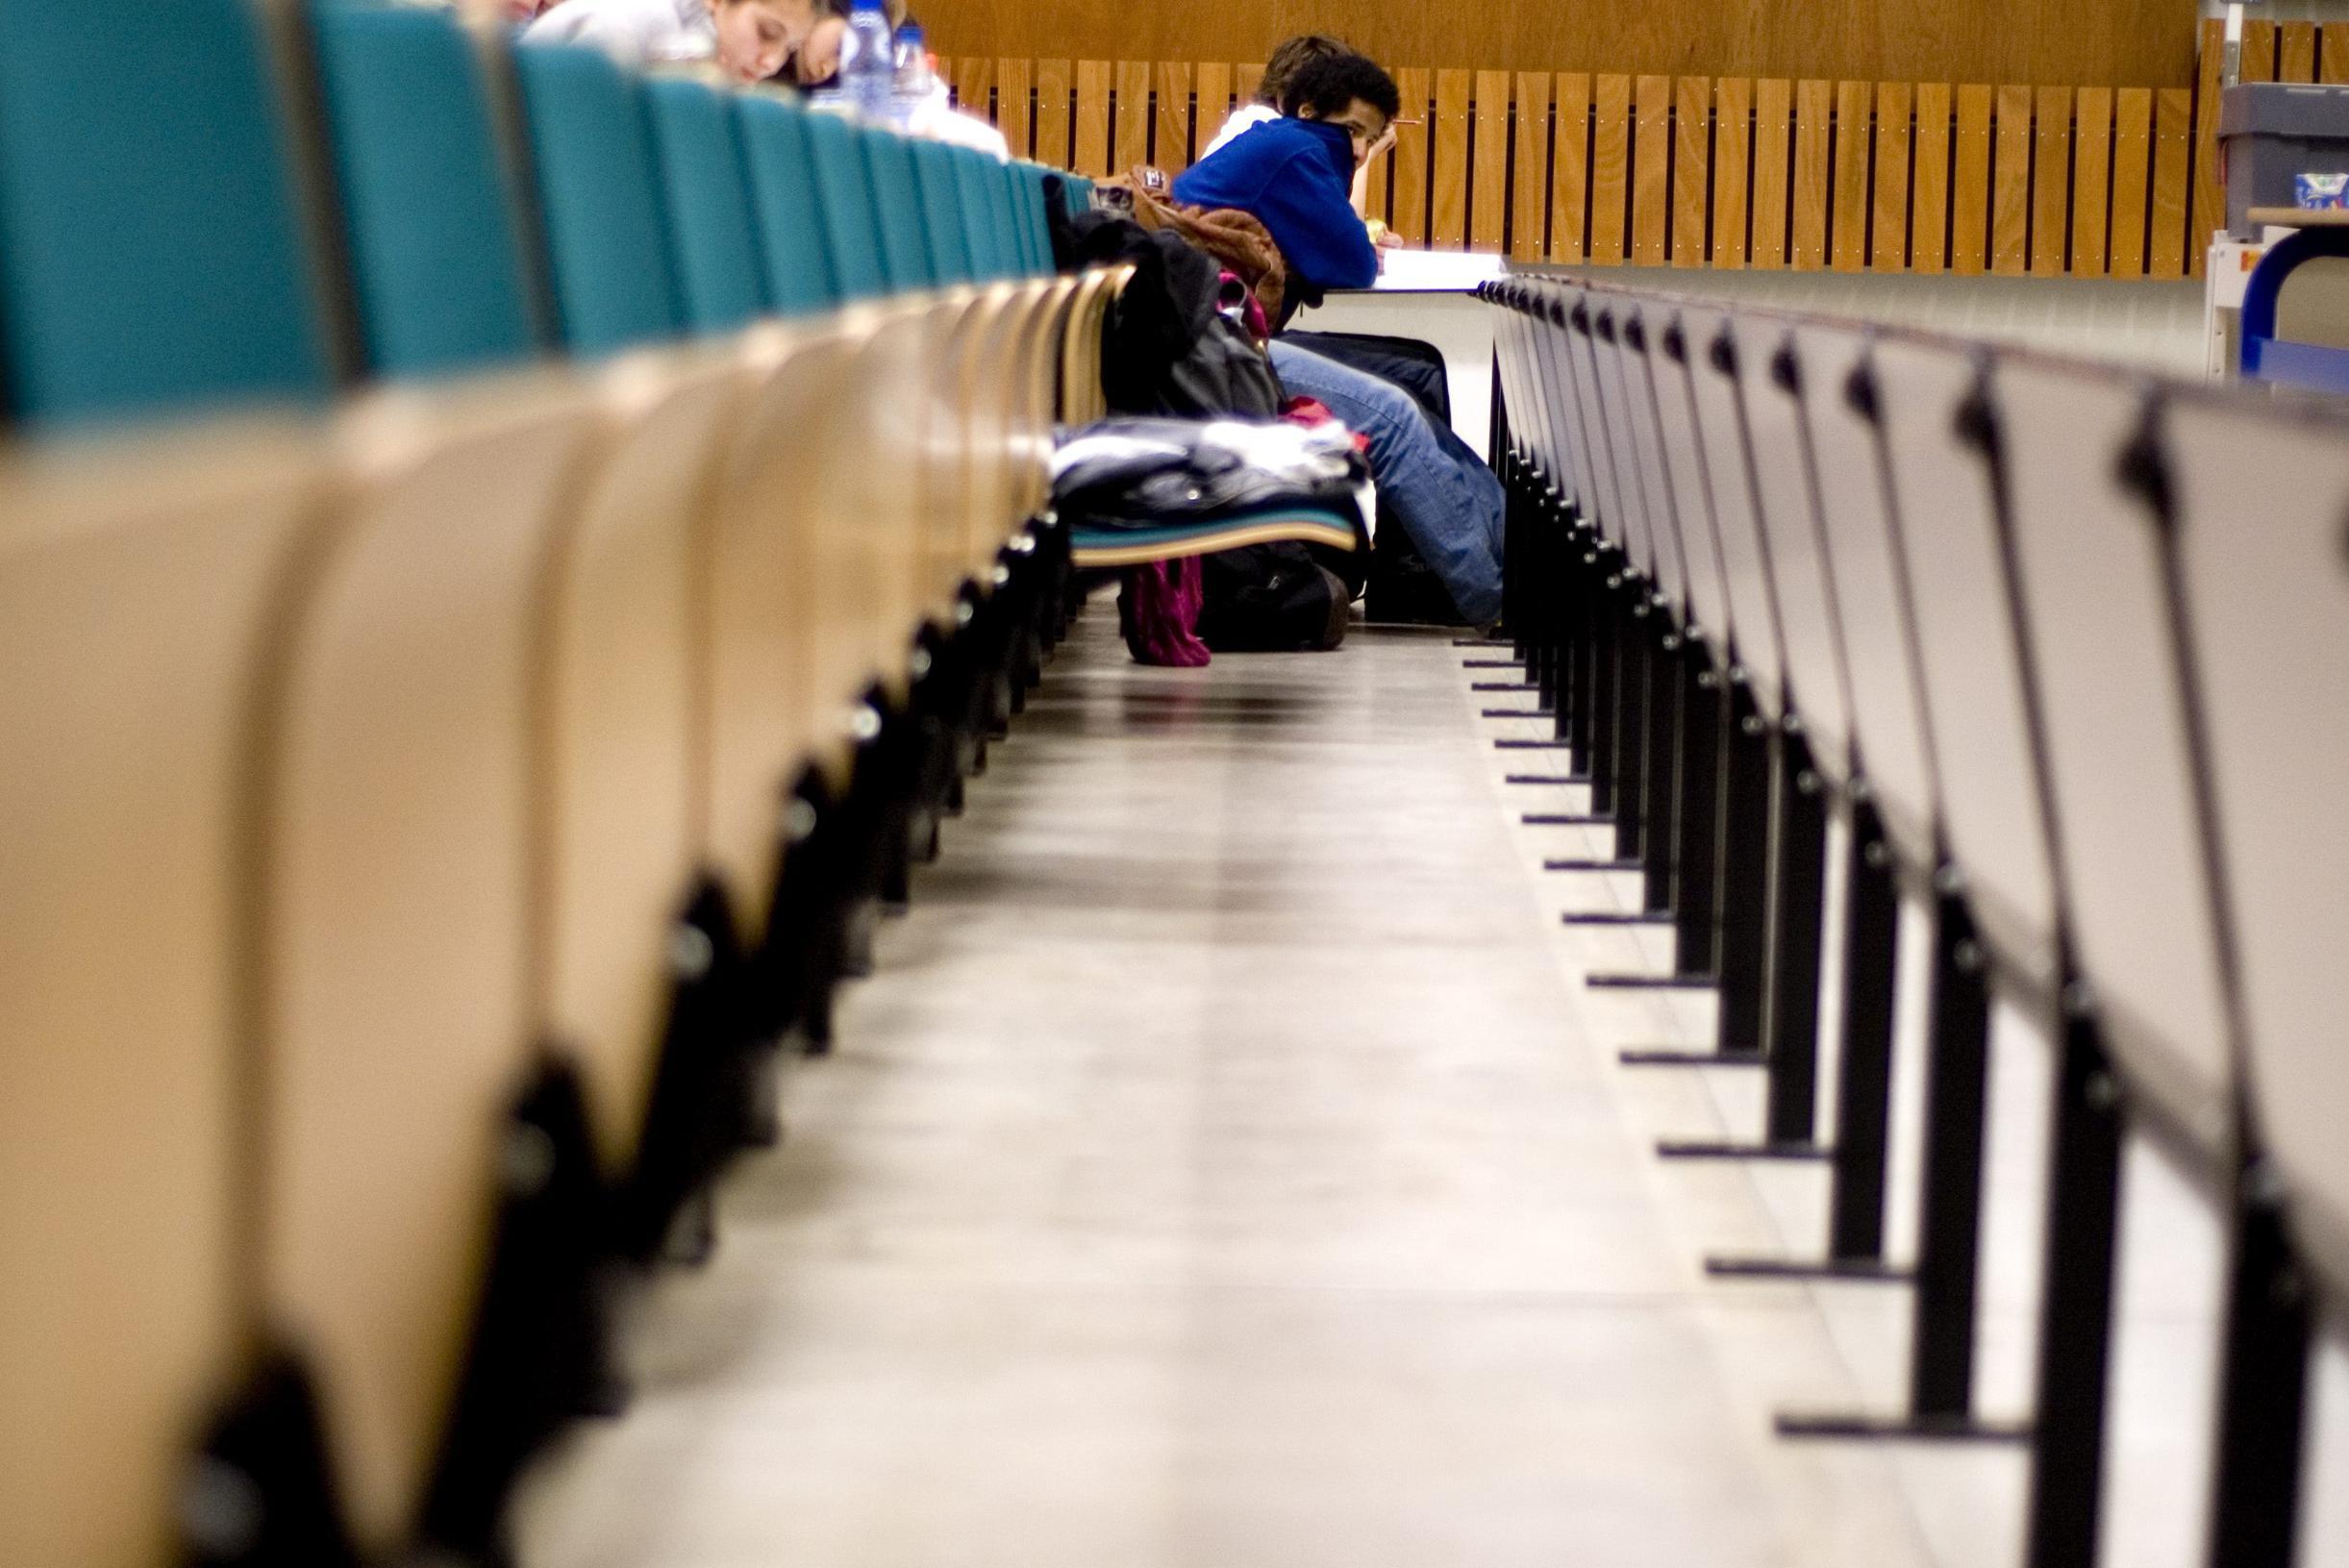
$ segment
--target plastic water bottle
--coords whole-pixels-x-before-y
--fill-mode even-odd
[[[923,31],[917,23],[909,21],[898,29],[895,37],[894,120],[902,128],[910,123],[914,112],[933,93],[933,77]]]
[[[854,0],[842,47],[841,81],[849,106],[859,119],[875,126],[889,122],[896,69],[888,20],[881,0]]]

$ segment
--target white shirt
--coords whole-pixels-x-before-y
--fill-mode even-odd
[[[714,57],[716,45],[715,24],[706,0],[565,0],[534,20],[521,34],[524,42],[576,42],[597,47],[625,63],[640,65],[662,61],[705,60]]]
[[[1259,125],[1278,120],[1283,116],[1276,108],[1251,102],[1236,111],[1225,122],[1201,157],[1202,159],[1221,149],[1242,133]]]

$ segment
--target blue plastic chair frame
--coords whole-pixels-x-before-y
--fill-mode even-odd
[[[2349,231],[2328,228],[2297,230],[2270,248],[2255,269],[2248,284],[2240,319],[2239,370],[2244,377],[2298,387],[2349,394],[2349,351],[2275,337],[2278,298],[2290,273],[2307,261],[2327,257],[2349,257]]]

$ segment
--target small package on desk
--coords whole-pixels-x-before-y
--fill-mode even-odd
[[[2301,211],[2335,211],[2349,210],[2349,173],[2303,173],[2295,177],[2295,203]]]

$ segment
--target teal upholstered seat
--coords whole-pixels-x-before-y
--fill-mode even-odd
[[[175,0],[118,27],[85,9],[32,0],[0,0],[0,381],[9,413],[34,426],[61,426],[237,401],[322,399],[331,383],[324,332],[267,56],[246,0]]]
[[[902,291],[934,287],[939,279],[925,232],[920,190],[912,154],[912,143],[905,137],[870,130],[858,133],[878,219],[884,261],[891,286]]]
[[[937,278],[943,284],[968,283],[974,278],[970,242],[962,221],[956,153],[947,145],[933,141],[916,141],[911,147],[919,194],[923,223]]]
[[[781,314],[802,314],[833,307],[842,298],[841,286],[834,274],[823,212],[812,178],[808,135],[809,114],[793,106],[766,97],[746,96],[737,100],[737,110],[765,273],[767,303]]]
[[[601,355],[675,335],[682,320],[642,82],[595,49],[562,45],[524,45],[513,53],[546,239],[561,339],[576,354]]]
[[[706,334],[738,329],[765,311],[765,286],[755,216],[749,197],[740,126],[727,96],[695,80],[657,77],[645,88],[654,145],[665,193],[668,229],[686,327]]]
[[[886,294],[889,286],[870,180],[857,138],[859,133],[844,116],[815,112],[805,119],[810,172],[823,215],[824,233],[836,281],[844,300],[872,300]]]
[[[359,335],[367,370],[393,377],[447,372],[522,358],[540,345],[526,288],[521,241],[474,45],[449,12],[367,0],[315,0],[312,12],[320,106],[339,205]]]
[[[1008,236],[1002,232],[994,200],[993,161],[970,149],[953,148],[957,191],[962,225],[970,250],[974,279],[987,283],[1010,276],[1012,269],[1004,247]]]

